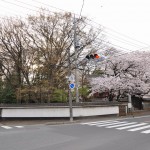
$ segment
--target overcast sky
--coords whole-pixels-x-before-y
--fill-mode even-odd
[[[82,11],[82,15],[85,16],[101,25],[105,26],[105,30],[107,34],[108,38],[113,43],[124,48],[126,48],[132,50],[140,49],[146,47],[150,46],[150,0],[84,0],[84,6]],[[59,11],[59,9],[53,8],[49,6],[52,6],[71,12],[78,14],[80,14],[80,12],[83,2],[83,0],[0,0],[0,13],[1,17],[10,15],[12,16],[15,15],[21,15],[23,16],[28,13],[28,14],[35,13],[36,7],[44,7],[48,8],[52,11]],[[97,25],[93,23],[94,26],[98,26]]]

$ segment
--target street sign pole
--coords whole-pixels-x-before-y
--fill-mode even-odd
[[[70,122],[73,122],[73,115],[72,102],[72,98],[70,84],[70,80],[69,83],[69,87],[68,85],[69,91],[69,110],[70,118]],[[69,68],[68,73],[70,77],[71,75],[71,67],[70,54],[70,49],[68,49],[68,70]]]
[[[72,101],[71,88],[69,86],[69,106],[70,118],[70,122],[74,121],[73,120],[73,114],[72,105]]]

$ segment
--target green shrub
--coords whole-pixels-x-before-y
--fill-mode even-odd
[[[52,97],[51,102],[62,103],[68,102],[67,101],[67,92],[66,92],[63,90],[59,89],[55,89],[53,95],[52,93]]]
[[[11,104],[12,103],[16,103],[16,98],[15,91],[10,87],[6,87],[3,89],[1,89],[0,94],[1,92],[0,97],[0,103],[6,103]]]
[[[89,95],[89,88],[85,86],[81,87],[79,89],[79,95],[83,98],[81,99],[86,100],[88,95]]]

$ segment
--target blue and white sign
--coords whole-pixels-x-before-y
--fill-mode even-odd
[[[75,76],[72,74],[71,74],[68,79],[70,82],[74,82],[75,80]]]
[[[75,86],[75,84],[71,83],[70,85],[69,83],[69,86],[72,90]]]

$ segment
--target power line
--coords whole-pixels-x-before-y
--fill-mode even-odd
[[[84,5],[84,0],[83,0],[82,5],[80,12],[79,19],[81,16]]]
[[[124,39],[111,34],[103,30],[102,29],[102,34],[103,32],[106,36],[107,34],[107,37],[111,37],[112,39],[116,39],[115,40],[120,42],[123,43],[136,47],[140,48],[144,46],[140,45],[139,45],[132,42],[128,41]],[[87,23],[86,24],[92,27],[93,26]],[[99,29],[101,28],[96,28]],[[88,27],[87,26],[87,28],[88,28]]]
[[[140,49],[136,49],[138,50],[129,51],[131,52],[126,52],[122,54],[116,55],[113,56],[115,57],[120,56],[131,53],[132,52],[136,52],[142,50]],[[146,48],[148,48],[147,46]],[[149,48],[150,48],[150,47],[149,46]]]
[[[41,8],[34,5],[29,4],[18,0],[13,0],[23,4],[28,6],[32,6],[38,9],[39,9]],[[33,11],[39,12],[41,11],[35,10]],[[52,12],[52,11],[48,11],[51,12]],[[6,1],[7,0],[5,0],[5,1]],[[14,3],[13,2],[13,4],[14,4]],[[27,7],[26,6],[26,8],[27,8]],[[31,10],[32,10],[32,9],[31,8]],[[54,13],[55,12],[53,12],[53,13]]]
[[[41,11],[37,11],[33,9],[19,5],[11,2],[9,2],[5,0],[0,0],[3,1],[6,3],[8,3],[16,6],[21,7],[25,9],[27,9],[33,11],[39,12]]]
[[[115,40],[122,43],[130,45],[136,47],[140,48],[144,46],[141,46],[130,42],[126,40],[119,38],[117,38],[117,37],[113,35],[109,35],[108,33],[108,36],[106,32],[105,34],[109,37],[110,37]]]
[[[118,37],[119,40],[121,39],[121,40],[123,40],[129,43],[132,43],[133,46],[133,44],[136,45],[136,48],[138,45],[139,47],[144,47],[142,45],[150,46],[150,45],[147,44],[143,44],[142,42],[138,42],[138,44],[137,44],[137,42],[136,43],[131,42],[130,40],[126,40],[124,39],[125,38],[125,36],[124,37],[122,36],[121,37]],[[104,32],[105,34],[107,34],[108,37],[110,35],[110,36],[117,37],[116,35],[113,35],[113,34],[106,32],[105,30],[101,31]],[[86,23],[88,25],[94,27],[92,24]],[[95,28],[97,28],[97,29],[102,29],[98,27],[95,27]],[[142,45],[139,45],[139,43],[141,43]],[[103,28],[104,26],[101,25]],[[125,42],[122,42],[122,43],[125,43]],[[88,21],[89,19],[87,18]],[[134,40],[135,42],[136,40]],[[119,33],[118,33],[119,36]],[[130,39],[130,38],[127,38]],[[133,41],[133,39],[132,40]],[[120,34],[121,35],[121,34]],[[131,44],[130,45],[131,45]]]
[[[88,20],[98,25],[108,29],[109,30],[120,35],[124,37],[128,37],[126,38],[133,40],[137,42],[145,45],[150,46],[149,44],[142,42],[133,38],[129,36],[118,32],[112,29],[102,25],[92,20],[87,18],[87,20]],[[58,8],[48,4],[41,2],[40,2],[36,0],[31,0],[36,2],[38,2],[36,3],[42,4],[46,6],[48,6],[56,9],[59,10],[66,12],[68,12],[68,11]],[[78,15],[78,16],[80,15],[76,14],[74,15]]]
[[[150,46],[150,45],[144,42],[142,42],[138,40],[132,38],[127,35],[120,33],[114,30],[107,27],[108,29],[116,33],[128,38],[129,39],[133,40],[145,45]]]
[[[124,37],[128,37],[127,38],[138,42],[139,43],[149,46],[150,46],[149,44],[142,42],[131,37],[122,33],[120,33],[116,31],[115,30],[108,27],[102,25],[92,20],[87,18],[87,20],[88,20],[94,23],[107,29],[111,31],[120,35]],[[98,27],[97,26],[97,28],[98,28]]]
[[[56,7],[42,2],[40,2],[36,0],[32,0],[32,1],[36,1],[35,2],[43,5],[48,6],[55,9],[65,12],[69,12],[62,9]]]
[[[116,47],[120,47],[118,48],[124,49],[128,51],[132,51],[132,50],[125,48],[122,47],[115,44],[109,43],[109,42],[106,44],[110,44]],[[97,38],[98,39],[104,42],[108,42],[107,41]]]
[[[121,54],[115,55],[114,54],[115,57],[120,56],[131,53],[131,52],[135,52],[140,51],[143,49],[145,49],[149,48],[150,50],[150,46],[139,49],[135,50],[126,49],[122,47],[119,46],[119,47],[120,48],[125,50],[126,52]],[[110,45],[117,46],[118,47],[117,45],[110,43],[106,43],[108,44],[112,44]],[[101,40],[101,41],[106,42],[105,40]],[[117,52],[115,54],[119,53],[121,52]]]
[[[41,11],[34,10],[27,7],[26,7],[12,3],[13,2],[9,2],[5,0],[4,2],[12,4],[26,9],[38,12],[39,12]],[[25,4],[29,6],[32,6],[26,3],[22,2],[21,2],[18,0],[14,0],[19,2]],[[35,7],[39,9],[39,7],[35,6],[33,7]],[[118,47],[117,45],[113,44],[114,45]],[[51,12],[50,10],[49,12]],[[124,47],[123,49],[125,49]],[[53,11],[53,13],[54,13],[54,12]],[[119,45],[119,47],[120,47],[120,46]]]
[[[16,16],[18,16],[18,12],[13,10],[10,8],[8,9],[7,7],[0,5],[0,8],[1,6],[3,10],[4,9],[11,13],[12,14]],[[4,17],[0,17],[0,18],[7,19]],[[22,12],[21,11],[21,13],[22,13]],[[25,13],[24,14],[25,16]],[[8,17],[8,16],[7,15],[7,17]]]
[[[102,30],[102,34],[103,32],[106,36],[107,34],[107,37],[111,37],[111,39],[115,39],[115,40],[125,44],[132,45],[130,46],[134,47],[132,46],[140,48],[144,46],[140,45],[139,45],[132,42],[126,40],[122,38],[121,40],[121,38],[114,35],[110,34],[107,32]],[[85,24],[89,25],[88,23]],[[93,27],[92,26],[92,25],[89,26]],[[88,28],[87,26],[86,28]],[[98,27],[97,29],[99,29]]]
[[[22,2],[18,0],[15,0],[15,1],[18,1],[19,3],[25,4],[25,5],[28,5],[28,6],[33,6],[33,7],[36,7],[36,8],[41,9],[39,7],[31,5],[24,2]],[[55,9],[58,9],[62,11],[64,11],[67,12],[68,11],[63,10],[56,7],[54,7],[50,5],[50,7],[56,8]],[[133,43],[132,42],[128,42],[128,43],[125,42],[122,42],[122,43],[125,43],[133,46]],[[41,4],[47,5],[45,3],[42,3],[35,0],[33,0]],[[83,7],[84,5],[84,1],[83,1],[82,7],[80,12],[80,15]],[[104,33],[109,34],[111,33],[105,32],[105,31],[103,31]],[[32,9],[29,10],[32,10],[32,11],[37,11]],[[136,45],[137,48],[137,44],[134,43],[134,45]],[[16,6],[24,7],[19,5]],[[29,8],[25,7],[24,8],[29,9]],[[95,28],[100,29],[98,27]],[[120,37],[118,41],[120,41]],[[138,46],[138,47],[142,47],[142,46]],[[14,3],[11,3],[11,4],[14,4]],[[87,20],[89,20],[88,17]],[[90,26],[93,26],[93,25],[90,25]],[[124,40],[124,41],[127,41],[127,40]],[[129,43],[132,43],[132,44],[129,44]],[[93,22],[92,20],[90,20],[91,21]],[[114,35],[112,35],[113,37]],[[49,11],[52,12],[52,11]],[[6,1],[7,2],[7,1]],[[8,2],[9,3],[9,2]],[[15,4],[16,5],[16,4]],[[49,5],[48,5],[49,6]],[[39,11],[38,11],[39,12]],[[54,13],[54,12],[53,12]],[[95,22],[94,23],[95,23]],[[87,24],[87,23],[86,23]],[[100,24],[99,24],[100,25]]]

